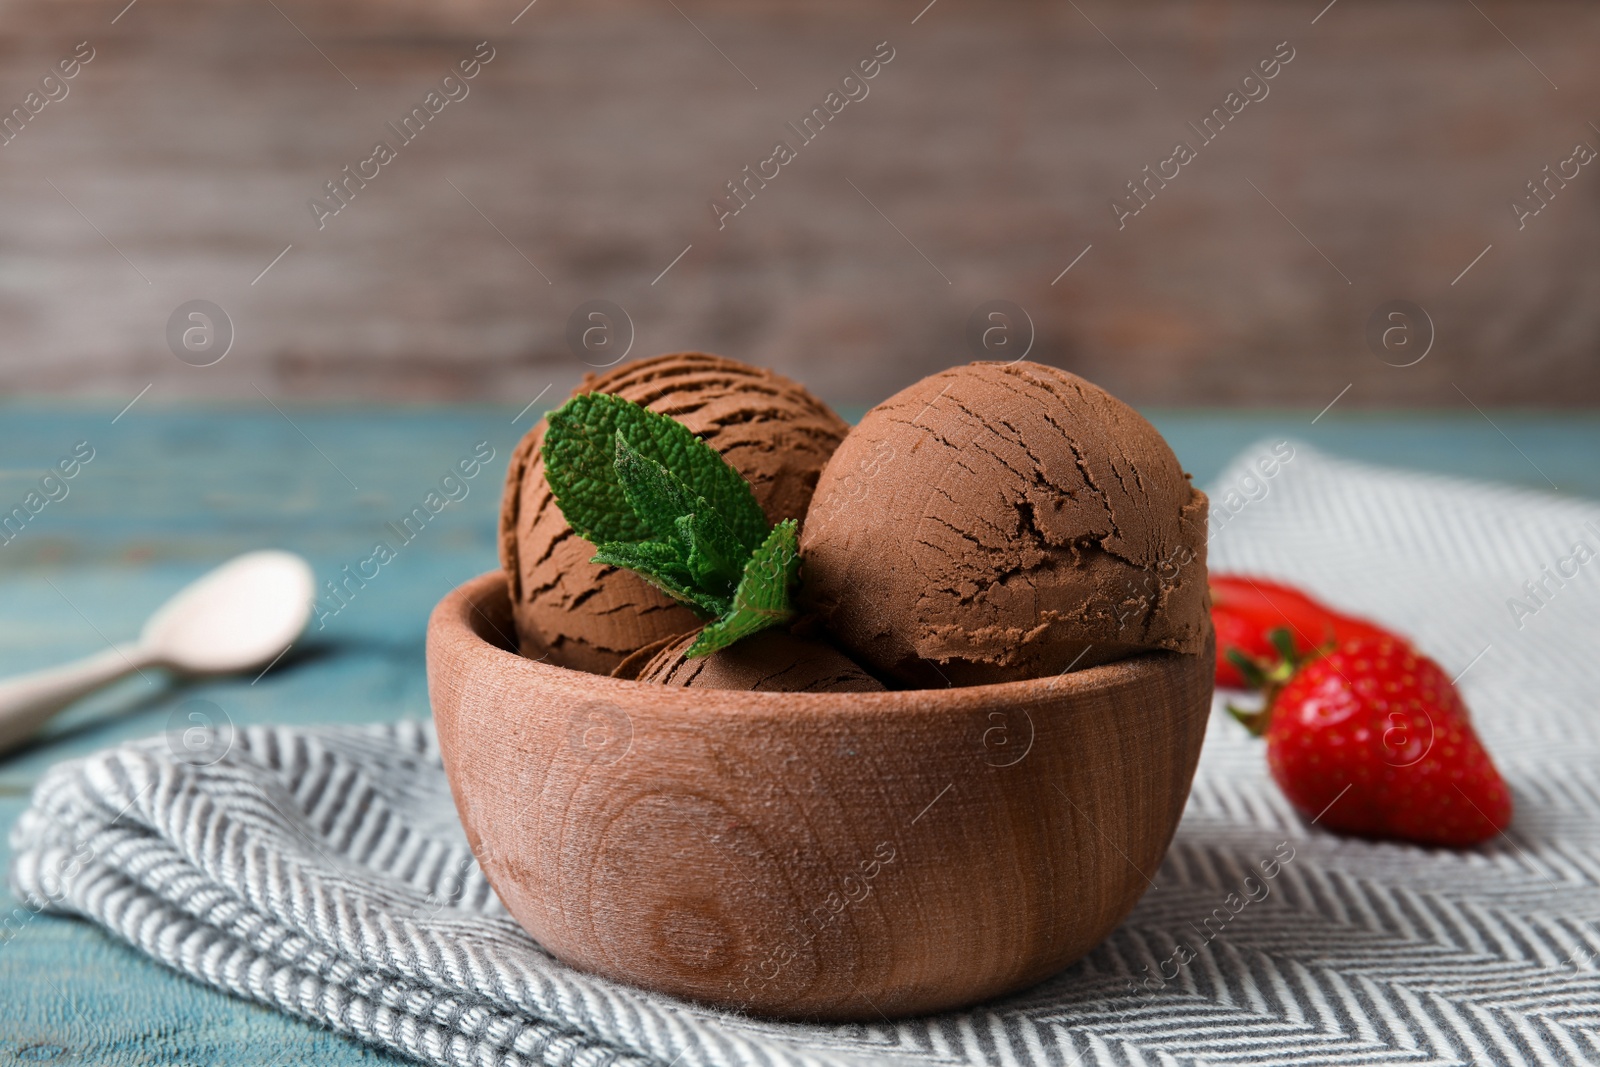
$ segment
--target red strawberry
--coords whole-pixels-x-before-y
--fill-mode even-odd
[[[1275,629],[1286,628],[1294,638],[1297,651],[1303,654],[1330,641],[1339,641],[1362,636],[1396,636],[1365,620],[1346,615],[1324,605],[1293,587],[1258,577],[1213,573],[1209,578],[1216,643],[1217,666],[1216,683],[1219,687],[1242,688],[1247,682],[1227,654],[1235,649],[1254,659],[1269,659],[1275,653],[1268,636]]]
[[[1269,700],[1261,713],[1239,717],[1258,734],[1264,727],[1272,776],[1297,810],[1327,828],[1361,836],[1400,839],[1457,848],[1482,842],[1506,828],[1513,814],[1510,793],[1470,724],[1467,709],[1447,676],[1436,663],[1393,637],[1358,637],[1343,642],[1295,667],[1291,657],[1264,677]],[[1280,631],[1274,639],[1287,650],[1288,635]],[[1259,665],[1245,662],[1246,673],[1259,674]]]

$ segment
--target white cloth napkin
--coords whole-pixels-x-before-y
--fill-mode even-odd
[[[1277,576],[1409,634],[1459,680],[1479,728],[1516,795],[1512,830],[1475,851],[1453,852],[1345,839],[1304,824],[1271,784],[1259,743],[1215,713],[1184,822],[1151,890],[1124,925],[1086,959],[1026,993],[966,1011],[888,1025],[783,1025],[724,1015],[587,976],[551,959],[508,918],[479,874],[461,835],[429,725],[241,731],[214,762],[156,738],[53,767],[13,831],[13,883],[31,908],[84,917],[193,979],[433,1064],[641,1064],[737,1067],[820,1063],[991,1064],[1600,1063],[1600,564],[1600,505],[1542,494],[1358,465],[1269,440],[1241,455],[1213,488],[1212,568]]]

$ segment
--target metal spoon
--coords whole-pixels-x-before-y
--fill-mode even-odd
[[[310,617],[315,591],[314,573],[304,559],[286,551],[264,550],[238,556],[183,588],[148,619],[138,639],[67,664],[26,674],[0,682],[0,751],[5,751],[31,736],[55,713],[86,694],[144,667],[159,666],[187,674],[216,674],[242,671],[267,663],[283,653],[303,631]]]

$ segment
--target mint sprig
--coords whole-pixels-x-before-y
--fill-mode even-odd
[[[687,658],[693,658],[732,644],[771,626],[781,624],[794,616],[788,596],[798,576],[799,562],[797,524],[791,519],[777,523],[763,543],[746,561],[741,578],[734,592],[730,609],[705,627],[686,653]]]
[[[770,528],[748,482],[708,445],[675,420],[610,394],[592,393],[575,397],[549,416],[542,452],[547,479],[560,509],[574,531],[597,547],[593,562],[627,568],[711,620],[688,651],[689,658],[704,655],[794,617],[789,598],[798,575],[797,525],[790,519]]]

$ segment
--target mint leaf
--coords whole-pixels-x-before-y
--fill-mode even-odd
[[[614,470],[626,500],[635,515],[657,540],[674,541],[678,539],[677,521],[698,508],[709,510],[710,506],[661,463],[644,455],[630,446],[619,430],[614,435]]]
[[[732,594],[742,576],[744,566],[751,554],[740,547],[715,512],[698,510],[677,519],[678,534],[688,550],[688,566],[703,587],[728,596]]]
[[[701,632],[687,655],[701,656],[794,617],[789,600],[800,566],[796,521],[788,520],[770,528],[749,484],[720,455],[675,420],[610,394],[592,393],[575,397],[549,416],[541,453],[550,489],[571,529],[597,547],[592,562],[632,570],[656,587],[713,619]]]
[[[655,542],[607,542],[599,546],[591,562],[626,568],[633,571],[674,598],[692,605],[706,615],[719,616],[731,609],[731,597],[710,595],[700,589],[677,546]]]
[[[795,615],[790,603],[790,593],[797,579],[800,560],[798,549],[797,525],[793,519],[778,523],[746,562],[729,610],[704,628],[685,655],[689,658],[699,657],[728,646],[743,638],[787,621]]]
[[[750,551],[738,543],[724,521],[704,498],[696,495],[670,470],[632,448],[618,431],[615,446],[615,469],[629,504],[658,540],[676,547],[698,586],[723,598],[732,594]]]
[[[579,535],[594,543],[646,540],[652,531],[630,505],[616,469],[616,436],[620,433],[631,447],[676,475],[690,492],[708,502],[747,553],[758,548],[769,528],[749,484],[716,451],[675,420],[611,394],[593,393],[576,396],[550,415],[542,451],[548,481],[566,520]]]
[[[644,540],[649,531],[630,506],[614,468],[614,425],[607,424],[604,408],[595,413],[587,396],[578,396],[547,416],[547,427],[541,450],[547,482],[564,517],[575,532],[593,544]]]

